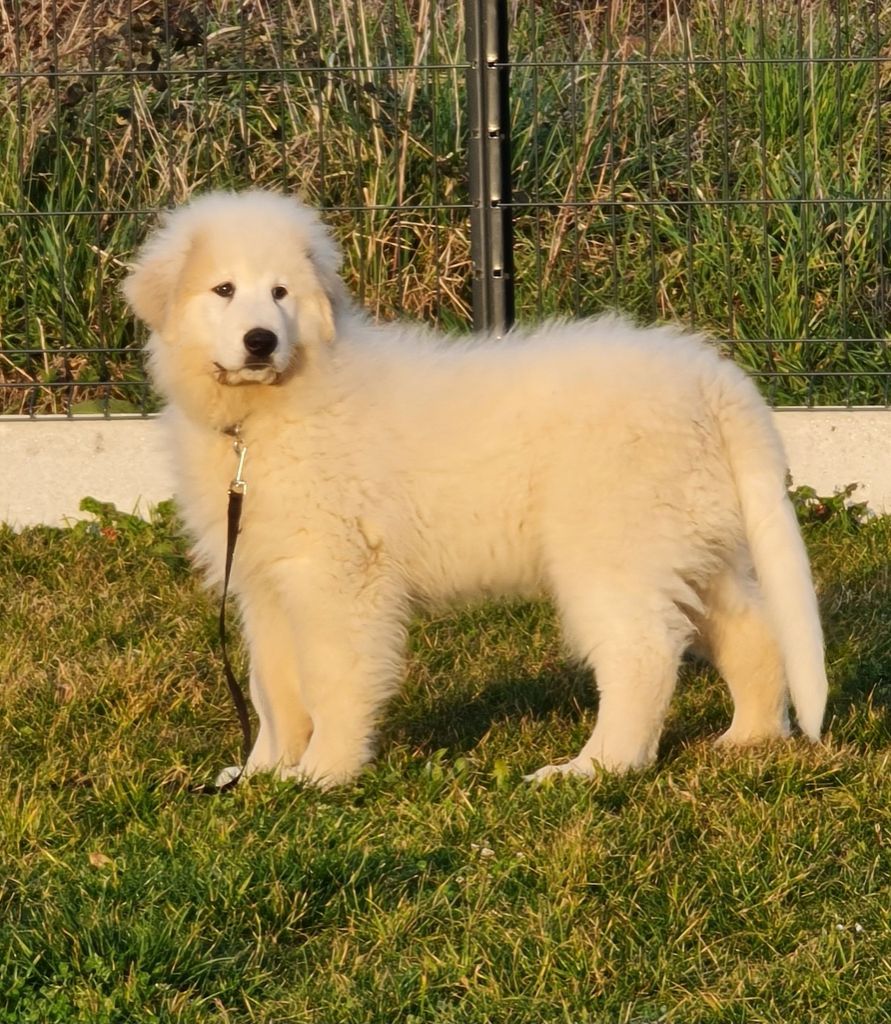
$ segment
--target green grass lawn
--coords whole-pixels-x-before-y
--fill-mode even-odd
[[[832,691],[827,743],[818,749],[796,742],[744,753],[715,752],[710,743],[729,720],[728,696],[713,674],[686,666],[655,770],[636,775],[529,787],[520,774],[579,747],[597,707],[585,675],[567,663],[545,606],[521,604],[422,618],[413,625],[407,688],[389,708],[378,761],[355,784],[329,794],[257,777],[223,798],[193,796],[184,788],[236,757],[238,736],[217,660],[214,601],[200,590],[166,511],[150,525],[107,510],[69,530],[0,531],[0,1020],[7,1024],[135,1022],[468,1022],[643,1024],[647,1022],[853,1022],[887,1022],[891,988],[891,719],[890,519],[857,524],[835,506],[827,521],[807,525],[825,617]]]

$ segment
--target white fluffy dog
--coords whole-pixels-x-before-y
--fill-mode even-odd
[[[555,601],[571,650],[594,669],[600,697],[596,727],[577,757],[533,775],[633,769],[653,762],[682,654],[688,646],[711,659],[729,685],[735,712],[724,740],[744,744],[787,735],[789,692],[803,734],[819,738],[827,693],[820,622],[806,554],[785,489],[786,461],[768,409],[745,374],[701,339],[668,326],[642,330],[615,316],[516,330],[503,340],[442,338],[414,326],[374,325],[352,306],[338,277],[339,253],[316,214],[292,198],[252,191],[209,194],[168,215],[140,252],[124,289],[133,309],[150,327],[149,360],[153,380],[168,403],[165,418],[178,477],[178,497],[200,561],[213,582],[222,578],[226,537],[227,487],[235,468],[230,430],[239,424],[248,449],[243,525],[232,576],[250,649],[250,693],[260,729],[245,771],[272,770],[330,785],[352,779],[372,755],[376,718],[401,679],[406,622],[414,603],[546,592]]]

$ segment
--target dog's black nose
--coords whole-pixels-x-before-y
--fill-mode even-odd
[[[278,341],[276,333],[264,328],[253,328],[244,334],[243,343],[250,356],[256,359],[267,359],[277,347]]]

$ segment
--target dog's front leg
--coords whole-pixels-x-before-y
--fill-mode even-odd
[[[310,587],[304,577],[304,585],[294,596],[298,629],[299,675],[303,701],[312,722],[312,734],[304,753],[295,766],[282,768],[282,776],[304,778],[326,788],[352,779],[372,757],[374,735],[381,706],[400,684],[404,654],[404,620],[397,597],[388,597],[381,581],[361,581],[365,586],[348,588],[343,579]]]
[[[250,658],[250,696],[259,724],[256,740],[244,768],[245,775],[266,771],[284,770],[297,764],[307,748],[312,727],[311,720],[303,704],[298,678],[298,656],[294,625],[273,590],[256,586],[240,594],[239,602]],[[240,770],[236,767],[224,769],[217,782],[224,782]]]

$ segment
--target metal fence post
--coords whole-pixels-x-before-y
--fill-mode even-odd
[[[470,143],[469,147],[471,214],[471,254],[473,265],[473,328],[501,336],[511,327],[514,317],[513,233],[512,228],[507,0],[466,0],[466,42],[468,61],[467,83],[470,114]]]

